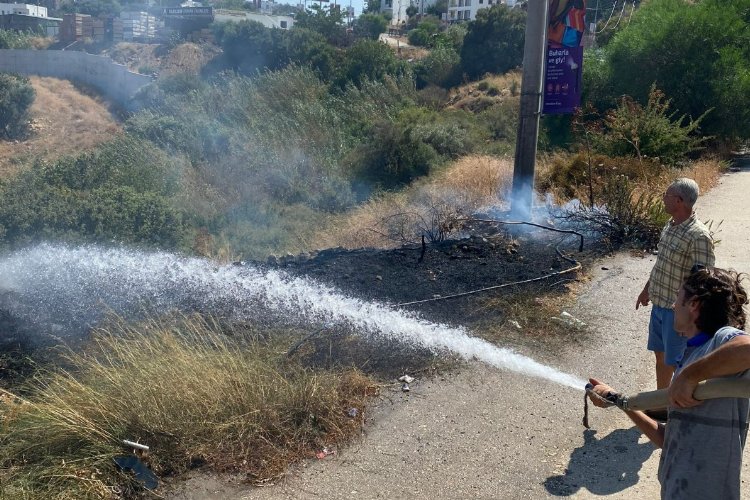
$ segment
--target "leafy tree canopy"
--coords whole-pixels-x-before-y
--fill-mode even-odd
[[[447,13],[448,4],[448,0],[437,0],[434,4],[429,6],[425,9],[425,13],[440,18],[443,13]]]
[[[118,16],[122,10],[121,4],[116,0],[80,0],[64,4],[60,7],[60,11],[64,13],[76,13],[85,14],[93,16]]]
[[[702,121],[703,131],[710,134],[739,138],[750,138],[750,0],[704,0],[700,2],[689,2],[682,0],[651,0],[636,11],[628,27],[615,35],[605,50],[605,59],[608,64],[613,95],[629,94],[640,102],[646,102],[652,83],[662,90],[672,101],[674,107],[694,119],[713,109]]]
[[[295,27],[305,28],[323,35],[331,44],[338,46],[342,46],[346,45],[346,29],[344,25],[344,19],[341,9],[325,9],[318,5],[314,5],[313,7],[297,15],[295,22]]]
[[[463,40],[461,55],[463,69],[471,78],[476,78],[486,73],[504,73],[522,64],[523,56],[523,50],[525,30],[526,12],[521,9],[511,8],[505,5],[500,4],[479,11],[475,21],[469,23],[467,34]]]
[[[385,32],[387,30],[388,20],[383,14],[363,13],[357,19],[354,23],[355,35],[377,40],[380,34]]]

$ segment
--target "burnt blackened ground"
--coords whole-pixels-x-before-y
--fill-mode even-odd
[[[488,299],[516,294],[553,294],[568,293],[565,284],[577,279],[578,274],[574,272],[553,276],[537,283],[521,284],[457,298],[440,298],[484,288],[529,280],[556,273],[576,266],[573,262],[564,259],[556,252],[556,246],[570,259],[580,260],[584,255],[577,253],[578,239],[567,235],[563,240],[558,232],[546,234],[541,230],[516,235],[488,226],[477,225],[472,230],[473,236],[457,240],[428,243],[424,249],[420,246],[407,246],[390,250],[363,249],[359,250],[330,249],[321,251],[314,258],[293,260],[281,266],[286,272],[297,275],[305,275],[366,300],[374,300],[393,305],[428,299],[439,299],[417,304],[400,306],[406,309],[416,311],[428,320],[454,325],[470,326],[491,321],[502,321],[504,311],[486,307]]]

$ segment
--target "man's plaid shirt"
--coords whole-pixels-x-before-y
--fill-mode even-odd
[[[688,219],[674,226],[671,220],[662,231],[658,245],[658,255],[649,280],[649,296],[654,305],[666,308],[671,308],[675,300],[680,287],[689,273],[693,265],[700,264],[710,267],[715,264],[714,245],[710,233],[704,224],[698,221],[694,212]]]

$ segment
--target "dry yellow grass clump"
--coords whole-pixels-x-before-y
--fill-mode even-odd
[[[103,101],[84,94],[73,86],[69,81],[45,77],[30,77],[31,83],[37,95],[31,108],[32,126],[30,137],[22,141],[0,141],[0,177],[11,175],[17,170],[18,165],[38,158],[53,159],[64,155],[75,154],[92,149],[121,131],[121,127]]]
[[[0,401],[0,498],[94,498],[131,497],[138,488],[132,477],[118,471],[112,457],[130,453],[123,443],[124,439],[149,445],[149,455],[144,459],[157,475],[176,474],[199,462],[214,469],[244,472],[257,481],[281,475],[290,462],[314,454],[324,446],[343,441],[360,431],[365,400],[377,387],[359,371],[319,371],[305,368],[284,355],[288,346],[277,341],[285,335],[271,335],[277,344],[238,331],[228,336],[213,322],[194,317],[175,321],[154,321],[136,325],[118,324],[99,333],[86,353],[70,352],[66,370],[38,375],[24,399],[11,396]]]
[[[441,225],[454,223],[456,218],[469,214],[482,206],[498,202],[509,190],[512,180],[513,163],[511,159],[479,155],[473,155],[461,158],[431,177],[418,182],[403,191],[380,193],[354,210],[342,216],[332,217],[324,230],[315,235],[310,245],[315,248],[333,247],[358,248],[364,247],[387,248],[410,242],[416,242],[422,234],[439,231]]]

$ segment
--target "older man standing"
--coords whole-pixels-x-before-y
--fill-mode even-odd
[[[650,320],[647,348],[655,353],[657,389],[665,388],[669,386],[675,367],[685,348],[686,339],[678,334],[673,328],[674,314],[672,308],[680,287],[695,265],[712,267],[715,261],[713,240],[707,227],[696,218],[693,208],[699,194],[699,187],[693,179],[679,178],[670,185],[663,196],[666,212],[672,217],[663,230],[658,245],[658,255],[648,281],[637,299],[636,308],[648,305],[649,301],[653,302]]]

